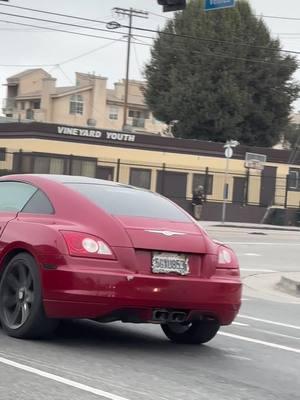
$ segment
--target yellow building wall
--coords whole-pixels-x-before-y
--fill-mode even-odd
[[[192,185],[193,173],[205,173],[205,169],[209,167],[209,174],[213,174],[213,191],[212,195],[208,195],[208,200],[222,200],[223,196],[224,180],[224,173],[226,166],[226,160],[223,158],[199,156],[194,155],[137,149],[88,144],[49,140],[35,139],[0,139],[0,147],[6,147],[8,152],[15,152],[21,149],[25,152],[37,152],[90,157],[98,159],[98,165],[111,166],[115,167],[115,178],[116,176],[116,163],[119,158],[121,162],[119,181],[125,184],[129,184],[130,172],[130,167],[148,168],[152,170],[151,190],[156,191],[156,183],[157,171],[162,169],[164,163],[168,171],[173,170],[177,172],[188,172],[187,187],[187,196],[192,197]],[[229,196],[228,201],[232,201],[233,186],[234,176],[239,176],[246,177],[246,171],[243,160],[237,160],[231,159],[229,162],[229,174],[227,180],[229,187]],[[248,200],[250,204],[259,204],[260,197],[261,173],[251,171],[249,181]],[[288,205],[293,206],[298,206],[300,202],[300,192],[288,192]],[[284,205],[285,188],[284,184],[278,184],[276,191],[276,202]],[[284,178],[289,172],[289,165],[271,164],[267,165],[278,166],[277,175]],[[12,169],[12,155],[8,154],[6,162],[0,162],[0,169]]]

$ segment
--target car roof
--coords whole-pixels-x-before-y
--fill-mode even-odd
[[[63,175],[47,174],[17,174],[11,175],[0,176],[0,181],[6,181],[11,180],[18,181],[22,181],[33,184],[33,185],[38,183],[38,181],[46,182],[49,181],[59,184],[91,184],[101,186],[108,186],[118,188],[122,188],[133,189],[139,191],[144,191],[149,192],[149,190],[129,185],[112,181],[94,178],[83,176]]]
[[[87,184],[87,183],[100,185],[113,186],[117,186],[130,187],[130,186],[111,181],[93,178],[82,176],[58,175],[52,174],[19,174],[17,175],[8,175],[0,177],[0,180],[7,180],[11,179],[16,180],[22,180],[26,181],[35,180],[36,178],[55,182],[64,184],[65,183],[83,183]]]
[[[44,178],[45,179],[54,181],[60,183],[87,183],[110,186],[120,186],[120,184],[118,183],[106,180],[99,179],[82,176],[61,175],[43,174],[30,174],[26,176],[28,176]]]

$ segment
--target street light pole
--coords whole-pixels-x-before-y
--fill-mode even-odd
[[[229,157],[226,157],[226,164],[224,180],[223,197],[222,216],[222,224],[225,224],[226,218],[227,201],[228,197],[228,185],[227,180],[228,182],[229,163]]]
[[[228,186],[229,163],[230,158],[233,156],[233,148],[237,147],[240,143],[234,140],[227,140],[226,144],[224,146],[225,150],[226,164],[224,178],[223,198],[222,215],[222,224],[225,224],[226,219],[226,215],[228,196],[229,191]]]

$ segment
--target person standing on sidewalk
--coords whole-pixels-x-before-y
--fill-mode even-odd
[[[200,220],[201,218],[202,211],[203,205],[205,198],[204,189],[202,185],[198,185],[195,189],[194,188],[192,201],[193,209],[193,213],[194,217],[196,220]]]

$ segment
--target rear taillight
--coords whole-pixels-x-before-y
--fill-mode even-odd
[[[114,253],[107,243],[101,239],[93,235],[88,234],[79,232],[67,231],[61,231],[64,238],[70,255],[77,257],[83,257],[109,259],[115,259]]]
[[[224,246],[220,246],[218,250],[218,268],[237,268],[239,267],[237,258],[235,254],[231,249]]]

